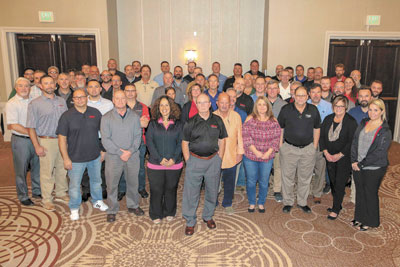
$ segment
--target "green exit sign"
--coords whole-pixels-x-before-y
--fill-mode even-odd
[[[380,15],[368,15],[367,18],[366,25],[375,26],[381,25],[380,24]]]
[[[52,11],[39,11],[39,22],[54,22],[54,15]]]

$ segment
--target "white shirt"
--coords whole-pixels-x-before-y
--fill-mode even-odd
[[[292,84],[288,83],[290,84],[286,87],[288,88],[284,88],[281,83],[280,81],[279,86],[280,90],[280,94],[283,100],[284,100],[291,97],[290,92],[290,85]]]
[[[33,85],[30,90],[30,92],[29,96],[32,100],[36,98],[37,97],[42,95],[42,91],[41,90],[37,85]]]
[[[25,99],[20,96],[17,94],[9,100],[6,104],[6,115],[7,125],[15,124],[19,124],[23,126],[24,127],[26,127],[28,105],[32,99],[30,98]],[[18,132],[12,129],[12,133],[21,136],[29,136]]]
[[[100,99],[98,101],[94,101],[90,100],[90,95],[88,98],[87,106],[95,108],[99,110],[102,115],[106,114],[108,111],[112,110],[114,106],[112,102],[110,100],[103,98],[100,95]]]

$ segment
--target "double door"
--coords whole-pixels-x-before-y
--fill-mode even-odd
[[[28,67],[31,67],[35,69],[40,69],[46,72],[49,66],[57,66],[60,70],[60,72],[66,72],[71,69],[80,70],[82,65],[82,64],[97,65],[95,35],[72,35],[50,34],[16,34],[16,45],[19,75],[23,75],[23,70]]]
[[[362,78],[361,83],[369,86],[373,80],[380,80],[383,84],[382,98],[388,103],[389,108],[388,121],[393,133],[396,118],[397,100],[399,92],[400,72],[400,40],[345,39],[330,39],[328,66],[328,76],[335,76],[335,65],[342,62],[345,66],[345,76],[348,77],[353,69],[360,70]]]

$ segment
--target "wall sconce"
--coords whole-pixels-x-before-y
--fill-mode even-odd
[[[198,56],[197,51],[195,50],[185,50],[184,56],[186,63],[184,64],[188,64],[190,62],[195,62],[197,60]]]

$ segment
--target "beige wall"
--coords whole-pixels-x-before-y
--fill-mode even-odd
[[[381,15],[381,26],[371,27],[370,31],[393,32],[400,32],[400,27],[399,18],[400,4],[400,0],[337,0],[333,1],[319,0],[309,0],[305,1],[291,0],[282,1],[280,0],[269,0],[268,39],[268,73],[274,75],[276,65],[281,64],[285,66],[294,66],[300,63],[306,67],[313,66],[322,66],[323,62],[325,39],[326,31],[366,31],[365,22],[367,15]]]
[[[262,60],[262,56],[264,17],[264,0],[147,0],[143,1],[137,0],[118,0],[118,22],[120,67],[131,63],[134,59],[151,65],[153,72],[153,76],[160,73],[160,61],[167,60],[172,66],[179,65],[184,66],[184,51],[188,49],[194,49],[198,51],[198,65],[202,66],[204,74],[209,74],[211,70],[211,62],[216,61],[221,61],[221,72],[227,75],[232,75],[233,64],[240,61],[244,66],[246,72],[249,68],[249,64],[252,59]],[[197,36],[194,36],[193,32],[197,32]]]
[[[2,0],[0,11],[0,27],[31,27],[54,28],[97,28],[100,30],[101,46],[101,52],[104,68],[106,65],[106,61],[110,53],[114,56],[118,57],[118,47],[117,42],[114,48],[109,46],[109,32],[108,21],[112,20],[113,14],[107,15],[107,0],[72,0],[66,1],[56,0]],[[0,54],[0,101],[6,101],[6,86],[4,76],[3,60]],[[54,11],[55,23],[40,23],[38,17],[38,11]],[[116,31],[116,18],[115,20],[115,33]],[[0,47],[5,44],[0,44]]]

